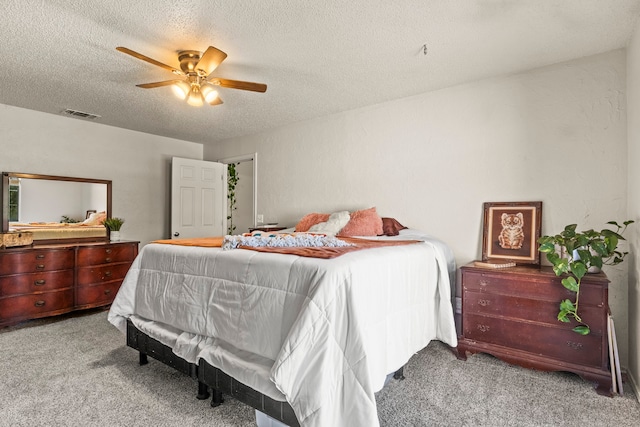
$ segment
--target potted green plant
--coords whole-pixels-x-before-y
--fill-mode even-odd
[[[557,317],[559,321],[568,323],[572,317],[580,324],[572,329],[577,333],[584,335],[591,333],[589,326],[583,322],[578,312],[580,287],[581,280],[588,272],[598,272],[605,265],[615,265],[621,263],[629,252],[619,252],[618,247],[620,240],[625,240],[622,235],[632,220],[627,220],[621,225],[612,220],[606,223],[616,228],[614,230],[606,228],[600,231],[591,230],[576,232],[577,224],[567,225],[561,233],[556,235],[543,236],[537,241],[540,245],[539,251],[546,254],[546,258],[552,265],[554,273],[558,276],[565,275],[561,282],[566,289],[576,293],[575,302],[568,299],[561,301]]]
[[[120,241],[120,230],[125,220],[121,218],[115,217],[110,217],[112,218],[107,218],[103,221],[103,225],[108,228],[110,236],[110,240],[115,241]]]

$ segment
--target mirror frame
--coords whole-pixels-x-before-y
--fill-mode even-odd
[[[9,230],[9,182],[10,178],[23,178],[45,180],[74,182],[100,184],[105,184],[107,187],[106,196],[107,194],[106,207],[107,219],[112,216],[112,180],[93,179],[61,176],[14,172],[2,172],[2,180],[1,184],[2,192],[2,210],[0,213],[0,220],[2,224],[2,232],[6,234]],[[76,238],[68,238],[41,240],[34,240],[34,244],[74,242],[91,241],[98,241],[109,240],[109,229],[104,237]]]

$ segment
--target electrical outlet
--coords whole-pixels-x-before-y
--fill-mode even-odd
[[[456,297],[455,300],[455,313],[457,314],[461,314],[462,310],[462,300],[460,297]]]
[[[264,215],[262,214],[258,214],[257,217],[257,223],[262,224],[264,223]]]

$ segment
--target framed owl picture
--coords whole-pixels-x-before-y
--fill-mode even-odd
[[[538,250],[538,240],[541,235],[542,202],[484,202],[483,250],[482,257],[483,261],[496,261],[500,260],[512,262],[519,264],[540,264],[540,254]]]

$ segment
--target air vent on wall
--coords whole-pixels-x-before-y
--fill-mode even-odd
[[[67,109],[63,111],[63,114],[86,119],[93,120],[102,116],[94,114],[71,109]]]

